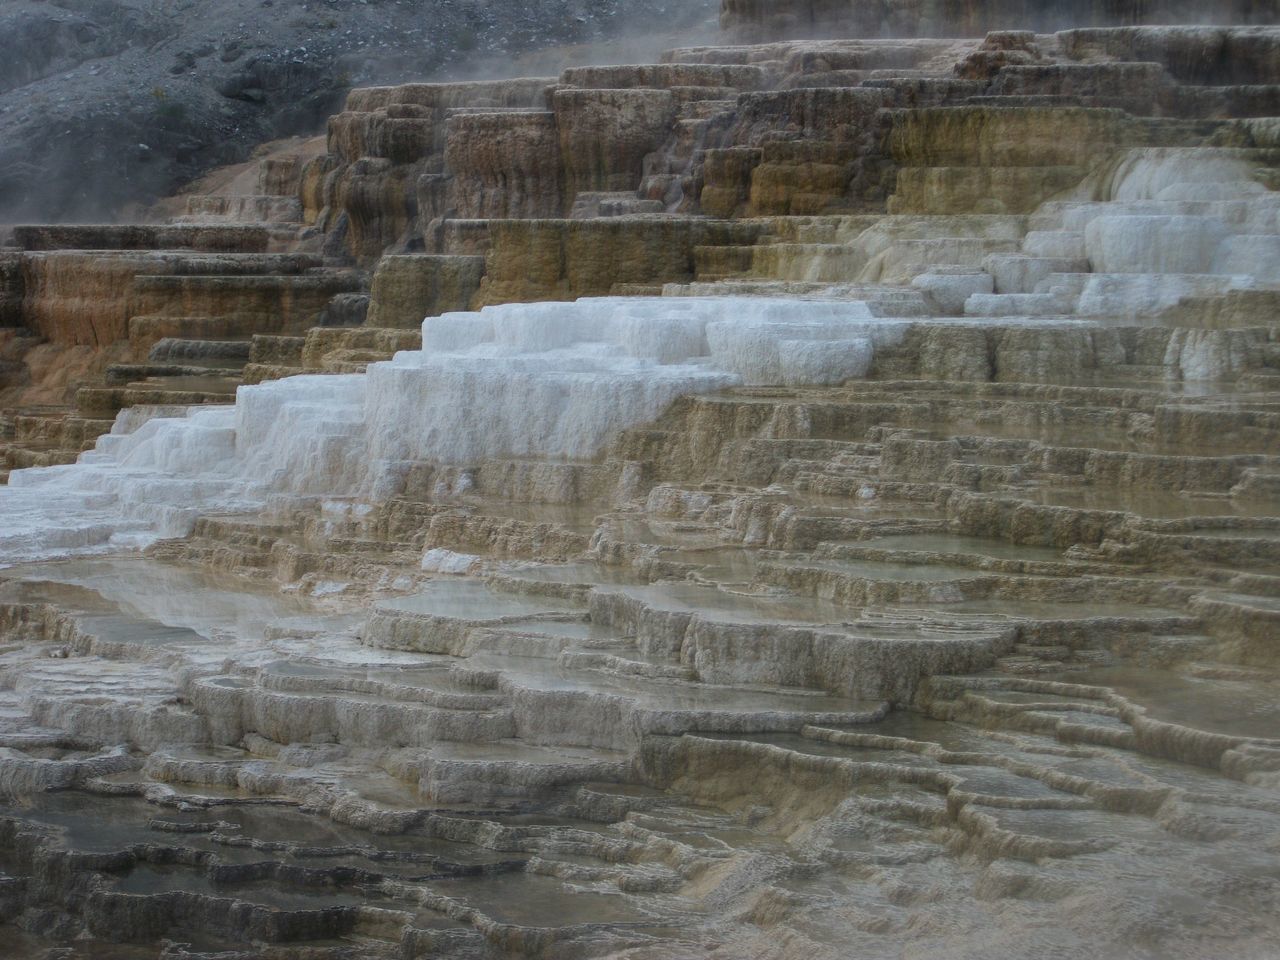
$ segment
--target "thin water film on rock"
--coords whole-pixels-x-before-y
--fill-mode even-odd
[[[51,167],[38,224],[26,167],[0,175],[0,957],[67,960],[326,960],[1020,958],[1268,958],[1280,942],[1280,35],[1276,3],[880,3],[867,0],[735,0],[675,13],[653,4],[484,4],[276,3],[281,34],[171,52],[154,26],[192,37],[194,12],[138,0],[107,0],[0,12],[27,50],[0,70],[0,119],[37,144],[132,70],[162,69],[191,87],[239,77],[220,94],[257,118],[217,150],[176,152],[80,207],[68,167]],[[153,91],[154,122],[175,131],[192,119]],[[41,112],[58,83],[83,86],[83,98]],[[331,72],[382,44],[367,77]]]

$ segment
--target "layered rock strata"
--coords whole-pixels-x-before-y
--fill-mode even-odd
[[[236,409],[120,422],[112,438],[76,467],[14,475],[5,509],[58,513],[8,538],[7,550],[109,551],[179,532],[142,560],[68,561],[12,568],[5,611],[15,719],[4,777],[15,795],[61,786],[58,815],[7,814],[25,930],[56,939],[51,925],[138,942],[193,929],[218,948],[284,951],[302,940],[337,957],[352,942],[389,954],[766,955],[776,939],[820,955],[901,950],[924,917],[947,917],[956,937],[1027,955],[1048,935],[1103,954],[1131,947],[1133,926],[1173,897],[1193,911],[1231,912],[1231,942],[1247,951],[1270,940],[1264,893],[1240,896],[1236,870],[1205,867],[1224,855],[1268,869],[1277,763],[1272,536],[1275,523],[1274,325],[1241,319],[1275,297],[1265,275],[1153,272],[1211,268],[1235,248],[1226,215],[1270,223],[1266,194],[1231,200],[1135,199],[1054,203],[1015,223],[1038,252],[1082,242],[1087,261],[1120,236],[1132,273],[1054,273],[1054,285],[1079,292],[1070,316],[995,311],[1037,302],[1012,286],[1035,273],[1032,253],[987,254],[982,267],[931,265],[918,282],[875,300],[626,299],[505,307],[426,320],[422,348],[358,376],[289,379],[242,393]],[[1183,192],[1202,194],[1239,156],[1173,152],[1131,158],[1129,176],[1159,185],[1173,163]],[[1139,242],[1154,208],[1198,202],[1201,222],[1175,224],[1186,250]],[[926,316],[952,283],[979,276],[996,292],[968,294],[969,319]],[[94,846],[49,826],[105,809],[121,833]],[[1203,953],[1216,947],[1182,928],[1147,942]],[[910,269],[912,239],[881,249],[880,271]],[[248,575],[291,585],[293,600],[222,578]],[[42,863],[86,885],[83,899],[42,899],[67,888]],[[1127,891],[1123,907],[1081,933],[1081,910],[1094,914]],[[1035,933],[1019,917],[1029,883],[1041,918]],[[659,382],[706,393],[668,406]],[[857,894],[830,892],[852,868],[861,878]],[[82,850],[114,850],[107,874]],[[1166,285],[1195,291],[1166,303]],[[763,919],[759,897],[784,905]]]
[[[271,153],[231,184],[232,191],[244,180],[255,193],[193,194],[165,206],[186,210],[169,224],[18,226],[12,230],[13,248],[0,255],[0,318],[16,332],[4,381],[0,383],[10,429],[0,444],[0,467],[19,468],[71,462],[107,431],[117,410],[135,405],[165,407],[195,403],[224,403],[233,397],[254,336],[301,336],[316,323],[346,322],[346,316],[333,317],[335,300],[360,295],[368,280],[356,271],[327,265],[323,255],[305,250],[298,200],[300,157]]]
[[[980,4],[956,0],[932,4],[914,0],[902,3],[887,3],[882,0],[721,0],[720,26],[738,42],[756,42],[784,36],[822,38],[834,35],[868,37],[972,37],[1003,29],[1050,31],[1073,27],[1101,27],[1182,24],[1273,24],[1278,13],[1273,3],[1231,0],[1208,10],[1203,5],[1182,0],[1106,2],[1079,0],[1048,4],[1035,0],[1009,0]]]
[[[837,40],[675,50],[661,64],[568,69],[559,78],[367,88],[353,91],[322,147],[306,144],[264,157],[256,177],[240,176],[231,191],[188,196],[174,224],[94,228],[17,228],[14,240],[28,252],[5,256],[3,289],[10,324],[50,340],[8,377],[15,415],[74,399],[75,386],[46,374],[50,356],[70,346],[57,365],[84,378],[130,362],[146,373],[151,345],[164,337],[219,341],[263,336],[251,380],[290,371],[341,372],[386,355],[369,346],[396,336],[363,332],[326,362],[310,369],[298,350],[309,325],[413,329],[423,314],[516,301],[660,292],[662,286],[747,277],[809,282],[876,276],[843,244],[874,224],[846,218],[879,214],[1028,214],[1048,198],[1106,194],[1107,180],[1134,150],[1201,145],[1273,151],[1276,139],[1263,117],[1277,113],[1274,29],[1166,27],[994,33],[985,40]],[[945,263],[961,245],[1006,253],[1011,227],[959,221],[931,237],[954,251],[924,254]],[[8,459],[11,467],[64,461],[82,449],[70,432],[66,445],[20,446]],[[354,261],[372,269],[387,249],[409,258],[384,263],[373,304],[363,298],[368,279],[332,268]],[[91,421],[146,395],[97,392]],[[197,398],[199,379],[174,385],[165,401]],[[1259,153],[1250,174],[1266,187],[1270,161]],[[201,377],[194,364],[171,364],[172,373]],[[225,398],[232,381],[205,393]],[[876,228],[858,245],[875,246]]]
[[[316,314],[336,326],[279,325],[241,305],[227,318],[130,317],[153,365],[227,364],[244,383],[232,403],[170,408],[145,403],[128,364],[112,374],[114,425],[77,464],[14,472],[0,495],[0,865],[7,937],[30,956],[432,957],[1267,956],[1277,938],[1280,576],[1280,252],[1273,29],[1136,28],[995,34],[982,41],[824,41],[674,50],[661,65],[573,70],[552,81],[356,90],[329,135],[344,151],[294,167],[305,229],[285,258],[334,278],[351,259],[375,266],[369,296],[343,289]],[[214,252],[116,250],[78,261],[136,287],[135,258],[178,263],[157,287],[181,287]],[[30,230],[1,288],[31,308],[32,263],[60,234]],[[196,201],[204,217],[279,216],[275,203]],[[62,426],[88,444],[97,427]]]

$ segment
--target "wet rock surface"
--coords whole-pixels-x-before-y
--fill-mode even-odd
[[[609,957],[1269,957],[1277,938],[1280,814],[1280,424],[1274,27],[1121,27],[936,40],[827,40],[678,48],[654,63],[496,81],[355,89],[322,140],[286,143],[164,205],[172,224],[17,228],[0,262],[5,397],[48,396],[90,369],[77,406],[15,409],[2,442],[12,471],[0,500],[0,912],[13,956],[154,958]]]

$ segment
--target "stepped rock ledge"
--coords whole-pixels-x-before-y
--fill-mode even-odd
[[[1280,20],[1276,0],[1187,1],[723,0],[709,35],[629,65],[572,45],[519,60],[521,76],[358,85],[321,133],[264,143],[250,163],[216,171],[124,223],[8,225],[0,233],[0,957],[52,960],[589,960],[1020,960],[1271,960],[1280,955]],[[101,41],[93,3],[19,4],[70,52]],[[453,31],[475,4],[439,4]],[[544,24],[521,42],[583,32]]]

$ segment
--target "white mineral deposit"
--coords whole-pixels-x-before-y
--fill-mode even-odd
[[[91,16],[132,17],[142,49],[91,19],[88,5],[18,3],[0,24],[26,40],[9,73],[0,65],[0,109],[19,95],[45,107],[51,74],[153,68],[157,56],[175,91],[151,95],[169,129],[199,115],[201,70],[233,71],[216,96],[258,111],[264,145],[248,155],[208,153],[202,180],[138,207],[148,179],[123,162],[115,223],[0,226],[0,956],[41,960],[1271,960],[1280,955],[1280,27],[1275,2],[986,4],[723,0],[717,10],[680,15],[722,41],[657,51],[652,37],[621,33],[628,13],[609,3],[511,39],[502,55],[493,10],[433,82],[385,74],[404,67],[401,35],[379,78],[348,93],[323,135],[273,140],[306,114],[273,111],[333,49],[241,62],[243,41],[167,50],[149,31],[150,0],[102,0]],[[376,5],[330,4],[308,31],[401,23]],[[452,38],[462,21],[450,3],[421,2],[423,28]],[[191,145],[154,144],[156,170],[198,163]]]

